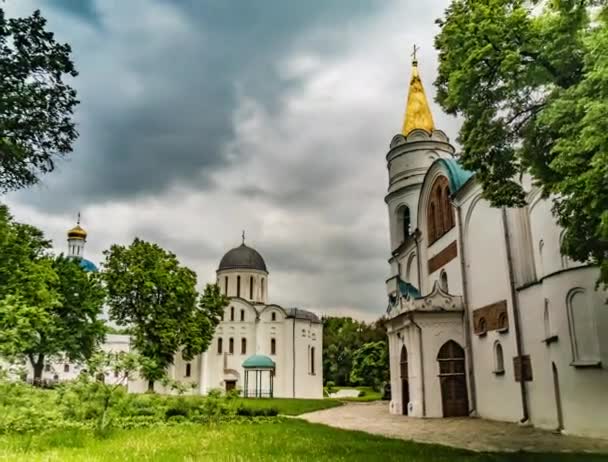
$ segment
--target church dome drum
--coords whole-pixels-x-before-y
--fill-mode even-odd
[[[267,272],[267,268],[264,260],[260,254],[254,249],[243,244],[238,247],[232,249],[225,254],[221,260],[219,266],[218,271],[233,269],[244,269],[257,270]]]

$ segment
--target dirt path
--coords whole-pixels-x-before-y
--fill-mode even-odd
[[[348,403],[343,406],[301,415],[301,418],[313,423],[319,423],[339,428],[364,431],[370,433],[420,442],[439,444],[479,451],[492,451],[509,452],[518,450],[540,452],[597,452],[608,453],[608,440],[587,438],[564,435],[527,426],[474,418],[423,419],[389,414],[387,402],[374,402],[372,403]]]

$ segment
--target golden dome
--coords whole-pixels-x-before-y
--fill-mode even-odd
[[[416,60],[411,64],[413,65],[405,116],[402,133],[406,137],[413,129],[422,129],[430,133],[434,130],[434,125],[432,115],[419,74]]]
[[[86,240],[87,234],[87,233],[78,223],[74,228],[70,229],[67,234],[69,239],[79,239]]]

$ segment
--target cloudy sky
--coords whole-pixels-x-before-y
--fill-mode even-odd
[[[434,22],[448,5],[448,0],[309,0],[305,1],[149,0],[8,0],[3,6],[9,15],[27,15],[39,7],[59,40],[69,42],[80,74],[74,82],[81,102],[76,115],[80,137],[71,156],[37,187],[5,197],[17,219],[42,227],[58,250],[65,250],[65,233],[81,211],[83,226],[88,230],[87,257],[98,263],[104,250],[114,243],[129,244],[135,236],[161,244],[198,273],[199,283],[215,280],[215,270],[224,252],[240,243],[241,230],[246,229],[247,242],[262,253],[271,273],[269,291],[271,302],[310,309],[322,314],[345,314],[368,320],[381,316],[386,306],[384,281],[388,275],[388,217],[383,199],[387,186],[385,157],[389,141],[400,130],[409,77],[412,45],[418,43],[421,72],[428,92],[432,98],[437,56],[431,42],[438,29]],[[436,125],[454,139],[459,125],[433,105]]]

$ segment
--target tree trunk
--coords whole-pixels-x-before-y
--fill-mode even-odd
[[[42,376],[44,368],[44,355],[39,355],[37,361],[33,361],[33,356],[30,360],[33,370],[34,375],[33,378],[33,385],[39,387],[41,386],[42,382]]]
[[[154,380],[148,380],[148,390],[146,390],[150,393],[154,393]]]

